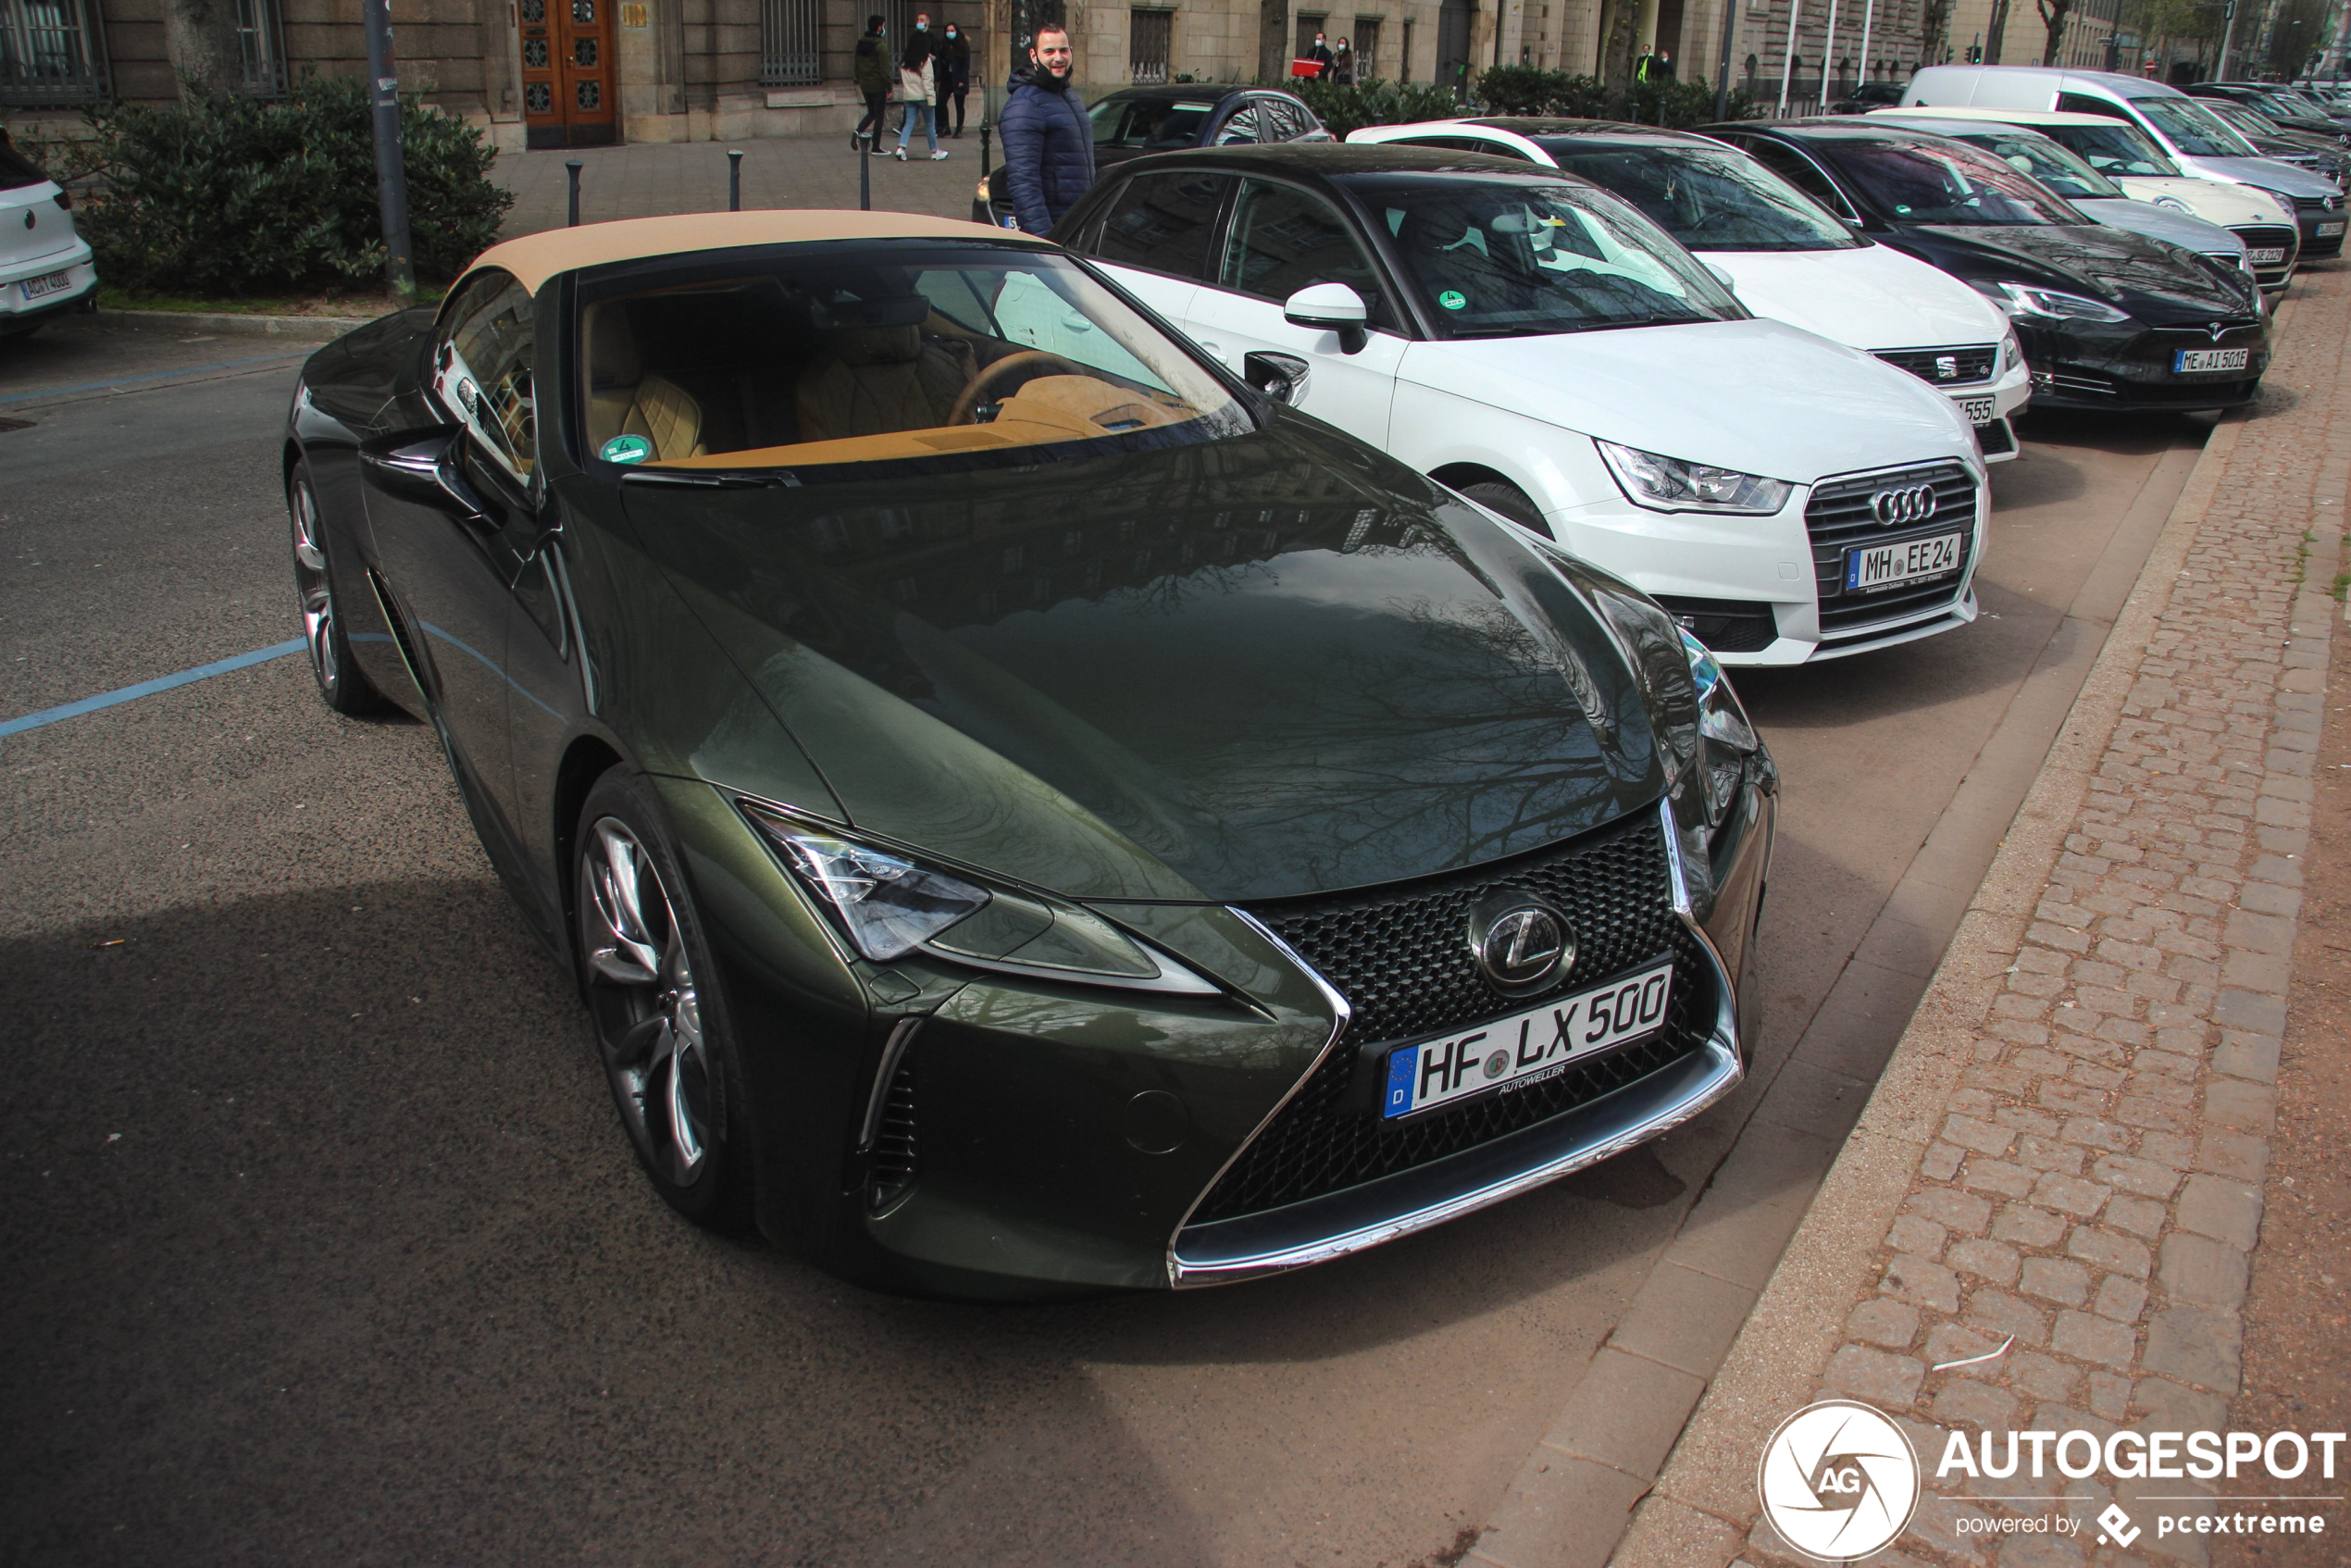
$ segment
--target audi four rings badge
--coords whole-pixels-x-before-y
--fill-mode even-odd
[[[1936,508],[1936,497],[1934,489],[1927,484],[1878,491],[1871,498],[1872,513],[1880,525],[1888,526],[1923,522],[1932,517]]]

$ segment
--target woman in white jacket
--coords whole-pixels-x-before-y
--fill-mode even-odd
[[[906,161],[908,140],[919,118],[932,161],[943,160],[950,156],[938,145],[935,114],[936,86],[926,18],[917,21],[917,31],[900,59],[899,75],[901,97],[904,106],[898,143],[893,155],[898,161]]]

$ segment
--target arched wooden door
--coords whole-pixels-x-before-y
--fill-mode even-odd
[[[618,0],[516,0],[522,48],[522,73],[527,144],[533,149],[608,145],[617,142],[611,7]]]

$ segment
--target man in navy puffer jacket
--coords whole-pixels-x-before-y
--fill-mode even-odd
[[[1033,66],[1015,73],[998,123],[1003,143],[1005,177],[1019,228],[1025,232],[1043,235],[1082,196],[1095,177],[1090,121],[1081,100],[1072,88],[1074,58],[1068,33],[1058,26],[1040,28],[1029,49]]]

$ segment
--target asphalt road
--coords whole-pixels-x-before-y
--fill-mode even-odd
[[[1325,1268],[1222,1291],[1030,1309],[976,1309],[870,1296],[752,1242],[712,1238],[670,1215],[632,1166],[564,974],[526,934],[475,843],[428,732],[409,722],[337,718],[289,657],[0,740],[0,994],[12,1025],[11,1090],[0,1102],[0,1233],[7,1246],[0,1389],[0,1559],[18,1563],[550,1562],[922,1564],[1412,1564],[1438,1557],[1481,1522],[1735,1139],[1754,1097],[1744,1094],[1667,1140],[1454,1226]],[[272,341],[104,332],[75,321],[0,355],[0,720],[280,641],[295,632],[276,433],[295,363]],[[1770,1064],[1802,1033],[2020,691],[2081,678],[2097,629],[2067,616],[2104,555],[2133,572],[2206,427],[2176,420],[2034,428],[2024,461],[2002,468],[1976,628],[1885,653],[1739,681],[1787,777],[1767,952]],[[1898,1030],[1899,1014],[1817,1026]]]

